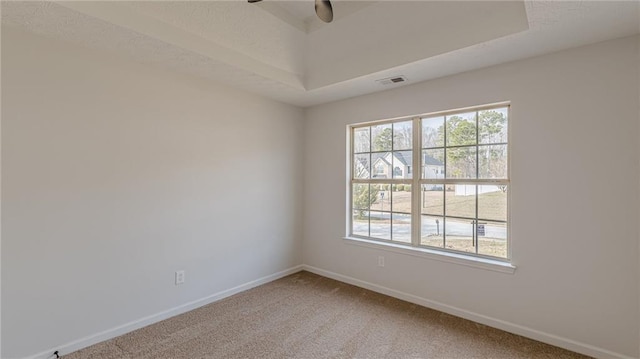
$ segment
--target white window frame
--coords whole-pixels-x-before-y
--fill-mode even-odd
[[[409,255],[424,257],[437,260],[508,273],[514,273],[516,268],[511,259],[512,240],[510,231],[511,223],[510,213],[511,193],[510,171],[511,153],[511,106],[510,101],[490,104],[422,114],[413,116],[403,117],[347,125],[348,140],[347,151],[348,155],[347,186],[347,234],[345,238],[349,244],[362,245]],[[505,184],[509,186],[507,193],[507,219],[506,223],[507,241],[507,258],[489,256],[478,253],[472,253],[437,247],[424,246],[420,243],[421,235],[421,217],[420,200],[422,184],[436,183],[445,185],[458,183],[477,184]],[[507,178],[498,180],[488,179],[448,179],[444,178],[432,179],[422,179],[422,119],[495,109],[507,107]],[[353,224],[352,193],[353,187],[355,183],[379,184],[408,184],[412,185],[411,224],[411,245],[395,241],[362,236],[352,234]],[[354,137],[355,129],[359,128],[411,120],[413,125],[412,162],[411,167],[420,170],[412,172],[412,179],[397,179],[391,178],[377,179],[373,178],[363,179],[353,179]],[[374,170],[372,163],[370,169],[370,178]],[[480,145],[476,140],[476,149]],[[476,130],[478,120],[476,115]]]

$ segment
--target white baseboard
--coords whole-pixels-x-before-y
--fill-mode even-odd
[[[23,359],[50,359],[54,357],[52,353],[57,350],[61,356],[104,341],[117,337],[135,330],[158,322],[220,300],[238,293],[281,278],[300,271],[303,269],[302,264],[249,282],[240,285],[176,307],[127,323],[123,325],[100,332],[56,347],[25,358]]]
[[[597,358],[608,359],[637,359],[628,356],[576,341],[476,313],[466,310],[399,291],[319,268],[307,265],[300,265],[275,273],[208,296],[126,324],[94,334],[37,354],[24,358],[25,359],[53,359],[52,353],[57,349],[61,356],[116,337],[214,302],[238,293],[303,270],[393,297],[436,310],[519,335]]]
[[[304,270],[326,277],[386,295],[429,308],[509,332],[579,353],[597,358],[608,359],[637,359],[631,357],[587,344],[558,336],[523,326],[462,309],[449,305],[392,289],[344,275],[308,265],[302,265]]]

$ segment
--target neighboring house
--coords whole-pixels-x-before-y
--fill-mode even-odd
[[[411,178],[413,173],[412,166],[412,152],[405,151],[393,152],[371,153],[372,162],[371,167],[373,173],[370,178],[382,179],[391,178],[400,179],[407,178]],[[423,154],[423,178],[430,179],[444,178],[444,164],[439,160],[433,157]],[[355,169],[360,178],[369,178],[369,162],[368,155],[356,158]],[[448,190],[454,191],[456,196],[476,195],[476,185],[469,185],[459,184],[457,185],[447,186]],[[499,187],[492,185],[480,185],[478,188],[478,194],[499,191]],[[430,190],[441,189],[441,185],[425,185],[425,189]]]
[[[399,152],[391,152],[371,153],[372,163],[371,169],[373,173],[370,178],[383,179],[390,178],[400,179],[411,178],[412,174],[412,152],[405,151]],[[444,164],[439,160],[423,153],[423,178],[430,179],[435,179],[444,178]],[[476,195],[476,185],[457,184],[455,185],[447,186],[447,190],[455,191],[456,196]],[[369,164],[368,155],[356,158],[355,168],[360,178],[369,178]],[[499,187],[492,185],[480,185],[478,188],[478,194],[499,191]],[[434,185],[425,185],[427,190],[441,189],[441,185]]]
[[[444,178],[445,174],[444,168],[444,164],[439,160],[430,156],[423,154],[423,178],[428,179],[435,179]]]
[[[412,163],[413,159],[412,152],[408,151],[403,151],[399,152],[371,153],[371,169],[372,173],[370,177],[379,179],[390,178],[402,179],[405,178],[411,178],[413,174],[413,167]],[[440,161],[428,155],[424,155],[423,164],[424,178],[432,179],[444,177],[444,164]],[[369,173],[369,166],[367,157],[357,157],[355,167],[356,173],[360,173],[362,178],[366,178]]]

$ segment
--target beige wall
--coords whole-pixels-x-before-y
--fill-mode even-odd
[[[303,110],[221,86],[207,85],[202,82],[59,42],[2,29],[2,358],[13,358],[36,354],[202,298],[301,264],[301,158]],[[186,269],[186,284],[174,286],[174,271]]]
[[[304,263],[353,281],[387,289],[425,303],[438,303],[451,312],[581,351],[601,356],[638,357],[639,342],[638,253],[639,178],[638,117],[638,37],[611,41],[511,63],[329,104],[308,109],[305,130]],[[513,263],[519,267],[513,275],[383,251],[379,248],[350,245],[345,239],[346,163],[346,125],[354,123],[451,109],[511,100],[511,232]],[[376,267],[379,254],[386,257],[385,268]]]

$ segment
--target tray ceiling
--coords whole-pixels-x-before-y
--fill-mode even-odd
[[[451,74],[613,38],[635,34],[640,31],[638,2],[628,1],[582,2],[492,1],[334,1],[335,20],[327,25],[316,19],[313,10],[313,1],[265,1],[255,4],[237,0],[229,1],[11,2],[2,2],[2,25],[72,42],[96,49],[119,53],[138,61],[226,84],[294,105],[307,106],[387,89]],[[403,74],[409,81],[386,88],[374,80]]]

